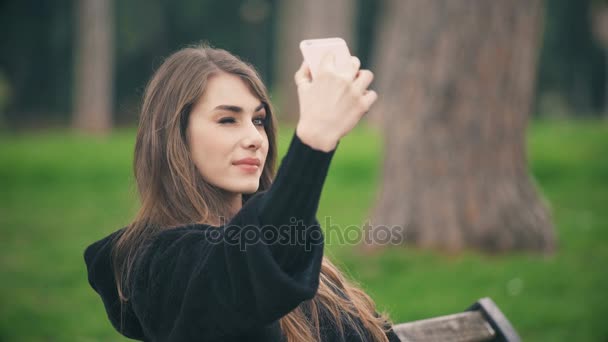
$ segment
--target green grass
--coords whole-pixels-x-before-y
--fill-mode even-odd
[[[528,132],[530,169],[544,197],[549,201],[558,235],[559,249],[553,257],[542,257],[529,254],[513,254],[506,256],[485,256],[469,252],[458,255],[445,255],[411,248],[391,249],[375,255],[360,255],[353,247],[333,245],[328,247],[327,254],[370,293],[381,309],[388,311],[395,322],[403,322],[462,311],[480,297],[491,296],[526,341],[605,341],[608,337],[608,327],[604,322],[608,314],[608,124],[597,121],[533,122]],[[138,205],[132,184],[131,165],[134,130],[120,130],[107,139],[94,139],[65,132],[0,136],[0,341],[123,341],[111,327],[100,300],[87,283],[82,253],[86,245],[129,222]],[[319,218],[331,215],[332,223],[343,226],[360,224],[368,213],[374,198],[380,172],[381,138],[379,132],[361,126],[342,141],[332,164],[320,205]],[[285,127],[280,137],[281,156],[287,147],[292,131]]]

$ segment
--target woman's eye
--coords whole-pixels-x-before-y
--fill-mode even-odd
[[[222,124],[229,123],[233,123],[235,122],[234,118],[228,117],[220,119],[219,123]]]
[[[227,124],[236,123],[236,121],[234,118],[230,117],[226,117],[219,120],[219,124]],[[253,118],[254,125],[263,126],[265,125],[266,119],[263,117],[259,117],[254,119]]]

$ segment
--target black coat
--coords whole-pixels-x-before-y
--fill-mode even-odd
[[[132,270],[129,301],[121,307],[112,270],[111,251],[116,237],[122,233],[123,228],[89,246],[85,252],[89,283],[100,296],[113,326],[125,336],[138,340],[187,342],[192,341],[284,341],[278,320],[302,303],[314,297],[318,288],[323,251],[323,235],[315,215],[323,185],[334,151],[324,152],[316,150],[305,144],[294,134],[288,151],[270,189],[252,196],[230,222],[220,227],[204,225],[190,225],[163,230],[144,244]],[[340,335],[332,322],[321,316],[322,341],[366,341],[367,337],[356,334],[354,329],[347,329],[344,336]],[[388,334],[391,341],[400,341],[391,330]]]

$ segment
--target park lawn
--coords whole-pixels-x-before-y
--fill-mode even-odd
[[[381,310],[386,310],[395,322],[404,322],[462,311],[479,298],[489,296],[497,303],[526,341],[598,341],[608,339],[608,327],[604,322],[608,310],[608,123],[597,121],[536,121],[531,124],[528,134],[530,168],[543,196],[550,204],[558,236],[559,247],[555,255],[546,257],[522,253],[499,256],[485,256],[470,252],[453,255],[418,250],[412,247],[392,249],[373,255],[362,255],[353,247],[330,243],[326,253],[373,296]],[[137,208],[136,193],[133,187],[131,165],[134,137],[134,129],[120,129],[108,138],[91,138],[62,131],[18,135],[4,132],[0,140],[0,341],[125,341],[111,327],[99,298],[88,285],[82,253],[88,244],[127,224]],[[337,226],[360,225],[368,213],[374,198],[380,172],[381,135],[371,128],[361,126],[342,141],[332,163],[317,216],[322,223],[331,215],[331,223]],[[280,136],[281,156],[286,151],[293,129],[284,127]]]

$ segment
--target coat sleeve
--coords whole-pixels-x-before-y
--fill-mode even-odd
[[[173,341],[208,340],[242,334],[274,322],[298,306],[301,302],[312,298],[317,291],[323,251],[323,236],[316,215],[322,188],[333,153],[318,151],[305,144],[294,134],[287,153],[282,162],[275,181],[268,191],[253,195],[231,221],[219,227],[193,225],[163,231],[146,247],[134,267],[131,297],[133,310],[140,322],[145,335],[152,340]]]

